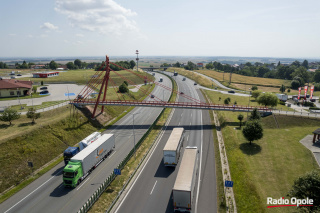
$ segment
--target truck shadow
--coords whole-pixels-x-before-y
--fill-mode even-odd
[[[50,197],[61,197],[65,195],[66,195],[74,189],[72,188],[65,188],[62,182],[58,187],[55,188],[53,192],[50,193]]]
[[[167,207],[165,213],[173,213],[174,211],[173,201],[172,197],[172,193],[171,192],[168,202]]]
[[[163,164],[163,160],[161,160],[159,164],[158,168],[154,176],[155,177],[166,178],[170,176],[175,170],[175,167],[167,167]]]
[[[64,165],[60,167],[54,171],[51,175],[52,176],[58,176],[62,175],[63,168],[66,167]]]

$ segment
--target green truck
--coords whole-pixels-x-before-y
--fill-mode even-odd
[[[84,149],[73,157],[70,160],[63,170],[63,183],[65,187],[70,187],[74,188],[88,176],[102,161],[108,157],[115,147],[115,138],[113,134],[105,134],[100,137],[93,143],[89,146]]]

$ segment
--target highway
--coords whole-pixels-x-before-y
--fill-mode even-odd
[[[114,168],[120,163],[133,147],[133,138],[132,113],[139,113],[134,116],[136,142],[140,139],[162,110],[161,108],[139,108],[137,107],[117,122],[111,128],[103,133],[113,133],[116,137],[116,147],[112,154],[104,161],[78,186],[75,189],[65,188],[62,182],[62,171],[64,167],[64,163],[63,162],[58,165],[0,205],[0,212],[8,213],[11,212],[66,212],[77,212],[82,206],[107,177],[112,173]],[[168,99],[170,95],[170,91],[165,91],[157,85],[152,93],[157,97]],[[167,77],[162,76],[164,80],[163,84],[172,88],[171,81]],[[161,74],[156,74],[156,79],[159,80]]]
[[[162,161],[163,155],[162,151],[171,132],[174,127],[184,127],[186,131],[184,144],[182,150],[187,146],[197,146],[200,151],[199,169],[200,173],[197,177],[195,199],[193,200],[194,212],[217,212],[215,168],[214,152],[213,147],[213,138],[209,113],[207,110],[202,111],[194,109],[174,109],[173,116],[153,154],[139,175],[137,180],[129,189],[127,194],[122,201],[119,201],[118,205],[113,212],[122,213],[145,213],[150,212],[169,213],[173,212],[172,190],[176,177],[179,165],[175,168],[168,168],[164,166]],[[205,102],[203,97],[197,86],[193,85],[193,81],[189,79],[182,81],[182,75],[174,77],[178,85],[179,90],[192,97]],[[178,101],[185,102],[190,101],[180,96]],[[166,74],[172,75],[171,72]],[[182,155],[179,160],[181,161]]]

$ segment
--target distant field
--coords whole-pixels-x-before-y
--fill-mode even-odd
[[[43,81],[45,83],[52,83],[65,82],[81,84],[85,84],[90,80],[92,76],[96,74],[97,73],[93,70],[71,70],[67,71],[59,72],[59,76],[47,78],[34,78],[30,77],[22,78],[18,78],[21,80],[30,80],[34,82],[39,82]],[[118,73],[122,76],[130,80],[136,84],[142,84],[145,80],[127,71],[119,71],[116,73]],[[115,83],[118,86],[123,83],[124,80],[113,72],[111,72],[110,75],[112,79]],[[149,78],[154,78],[154,77],[150,75]],[[110,82],[109,86],[112,86],[111,82]],[[129,80],[128,83],[130,84]],[[139,74],[141,74],[140,71]]]
[[[237,74],[232,74],[232,78],[231,81],[232,83],[236,83],[252,85],[259,85],[270,86],[279,87],[283,84],[286,86],[290,86],[290,82],[292,82],[288,80],[276,79],[253,77],[245,76]],[[229,82],[230,74],[231,73],[216,72],[218,71],[208,70],[197,70],[197,72],[201,73],[216,79],[221,82]]]

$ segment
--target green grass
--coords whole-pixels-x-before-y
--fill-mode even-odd
[[[41,105],[27,106],[26,104],[16,105],[11,105],[10,108],[12,108],[18,111],[19,112],[26,112],[31,108],[35,108],[37,110],[45,108],[50,107],[61,104],[62,103],[67,102],[64,100],[60,100],[62,101],[54,101],[42,102],[42,104]],[[23,109],[20,108],[23,107]]]
[[[91,77],[96,74],[96,71],[92,70],[68,70],[70,71],[60,72],[58,76],[47,78],[20,78],[20,80],[30,80],[36,83],[40,83],[42,81],[45,83],[69,82],[72,83],[81,84],[85,84],[89,81],[90,81]],[[117,73],[130,80],[136,84],[136,85],[141,84],[145,81],[144,80],[137,76],[127,71],[117,71]],[[124,79],[123,79],[119,76],[113,72],[112,73],[111,71],[110,76],[117,86],[121,85],[123,83]],[[154,77],[148,74],[148,78],[150,78],[154,79]],[[111,82],[110,81],[109,86],[113,86]],[[139,72],[140,76],[143,73]],[[133,72],[136,73],[136,71]]]
[[[18,102],[18,99],[27,99],[36,98],[40,98],[45,97],[50,95],[41,95],[38,93],[33,93],[32,97],[30,96],[21,96],[18,98],[19,97],[14,97],[0,98],[0,102],[1,101],[17,100]]]
[[[303,118],[280,116],[276,116],[280,129],[276,128],[274,118],[271,116],[264,118],[261,121],[264,128],[264,137],[258,141],[254,141],[251,147],[243,136],[241,131],[236,128],[239,127],[239,121],[237,120],[238,112],[227,112],[219,111],[219,117],[221,125],[232,178],[234,182],[234,189],[237,208],[239,212],[267,212],[267,202],[266,204],[267,197],[279,198],[287,195],[295,179],[309,171],[319,168],[311,152],[298,142],[307,135],[312,133],[316,126],[320,126],[320,121]],[[284,208],[280,209],[274,209],[268,210],[268,212],[291,212],[296,208]],[[205,92],[213,102],[217,102],[216,94],[210,91]]]
[[[27,185],[41,175],[37,174],[30,179],[24,180],[24,178],[31,174],[31,170],[27,166],[26,161],[34,161],[34,169],[38,169],[45,164],[63,152],[68,145],[72,146],[89,134],[102,126],[96,124],[90,119],[85,118],[77,109],[73,117],[69,117],[71,108],[63,107],[43,113],[41,118],[37,120],[35,125],[31,125],[31,120],[23,116],[19,120],[13,121],[14,125],[10,126],[0,121],[0,132],[13,132],[8,136],[5,134],[0,134],[1,147],[0,148],[0,164],[3,165],[0,175],[0,192],[1,192],[13,185],[19,185],[0,197],[1,202]],[[105,122],[109,121],[121,114],[122,118],[125,114],[124,111],[130,111],[134,107],[118,107],[106,106]],[[130,96],[131,100],[136,99],[144,99],[147,95],[141,88],[137,93],[130,92]],[[154,88],[155,84],[147,85],[142,87],[150,93]],[[119,118],[112,120],[112,124],[116,122]]]

